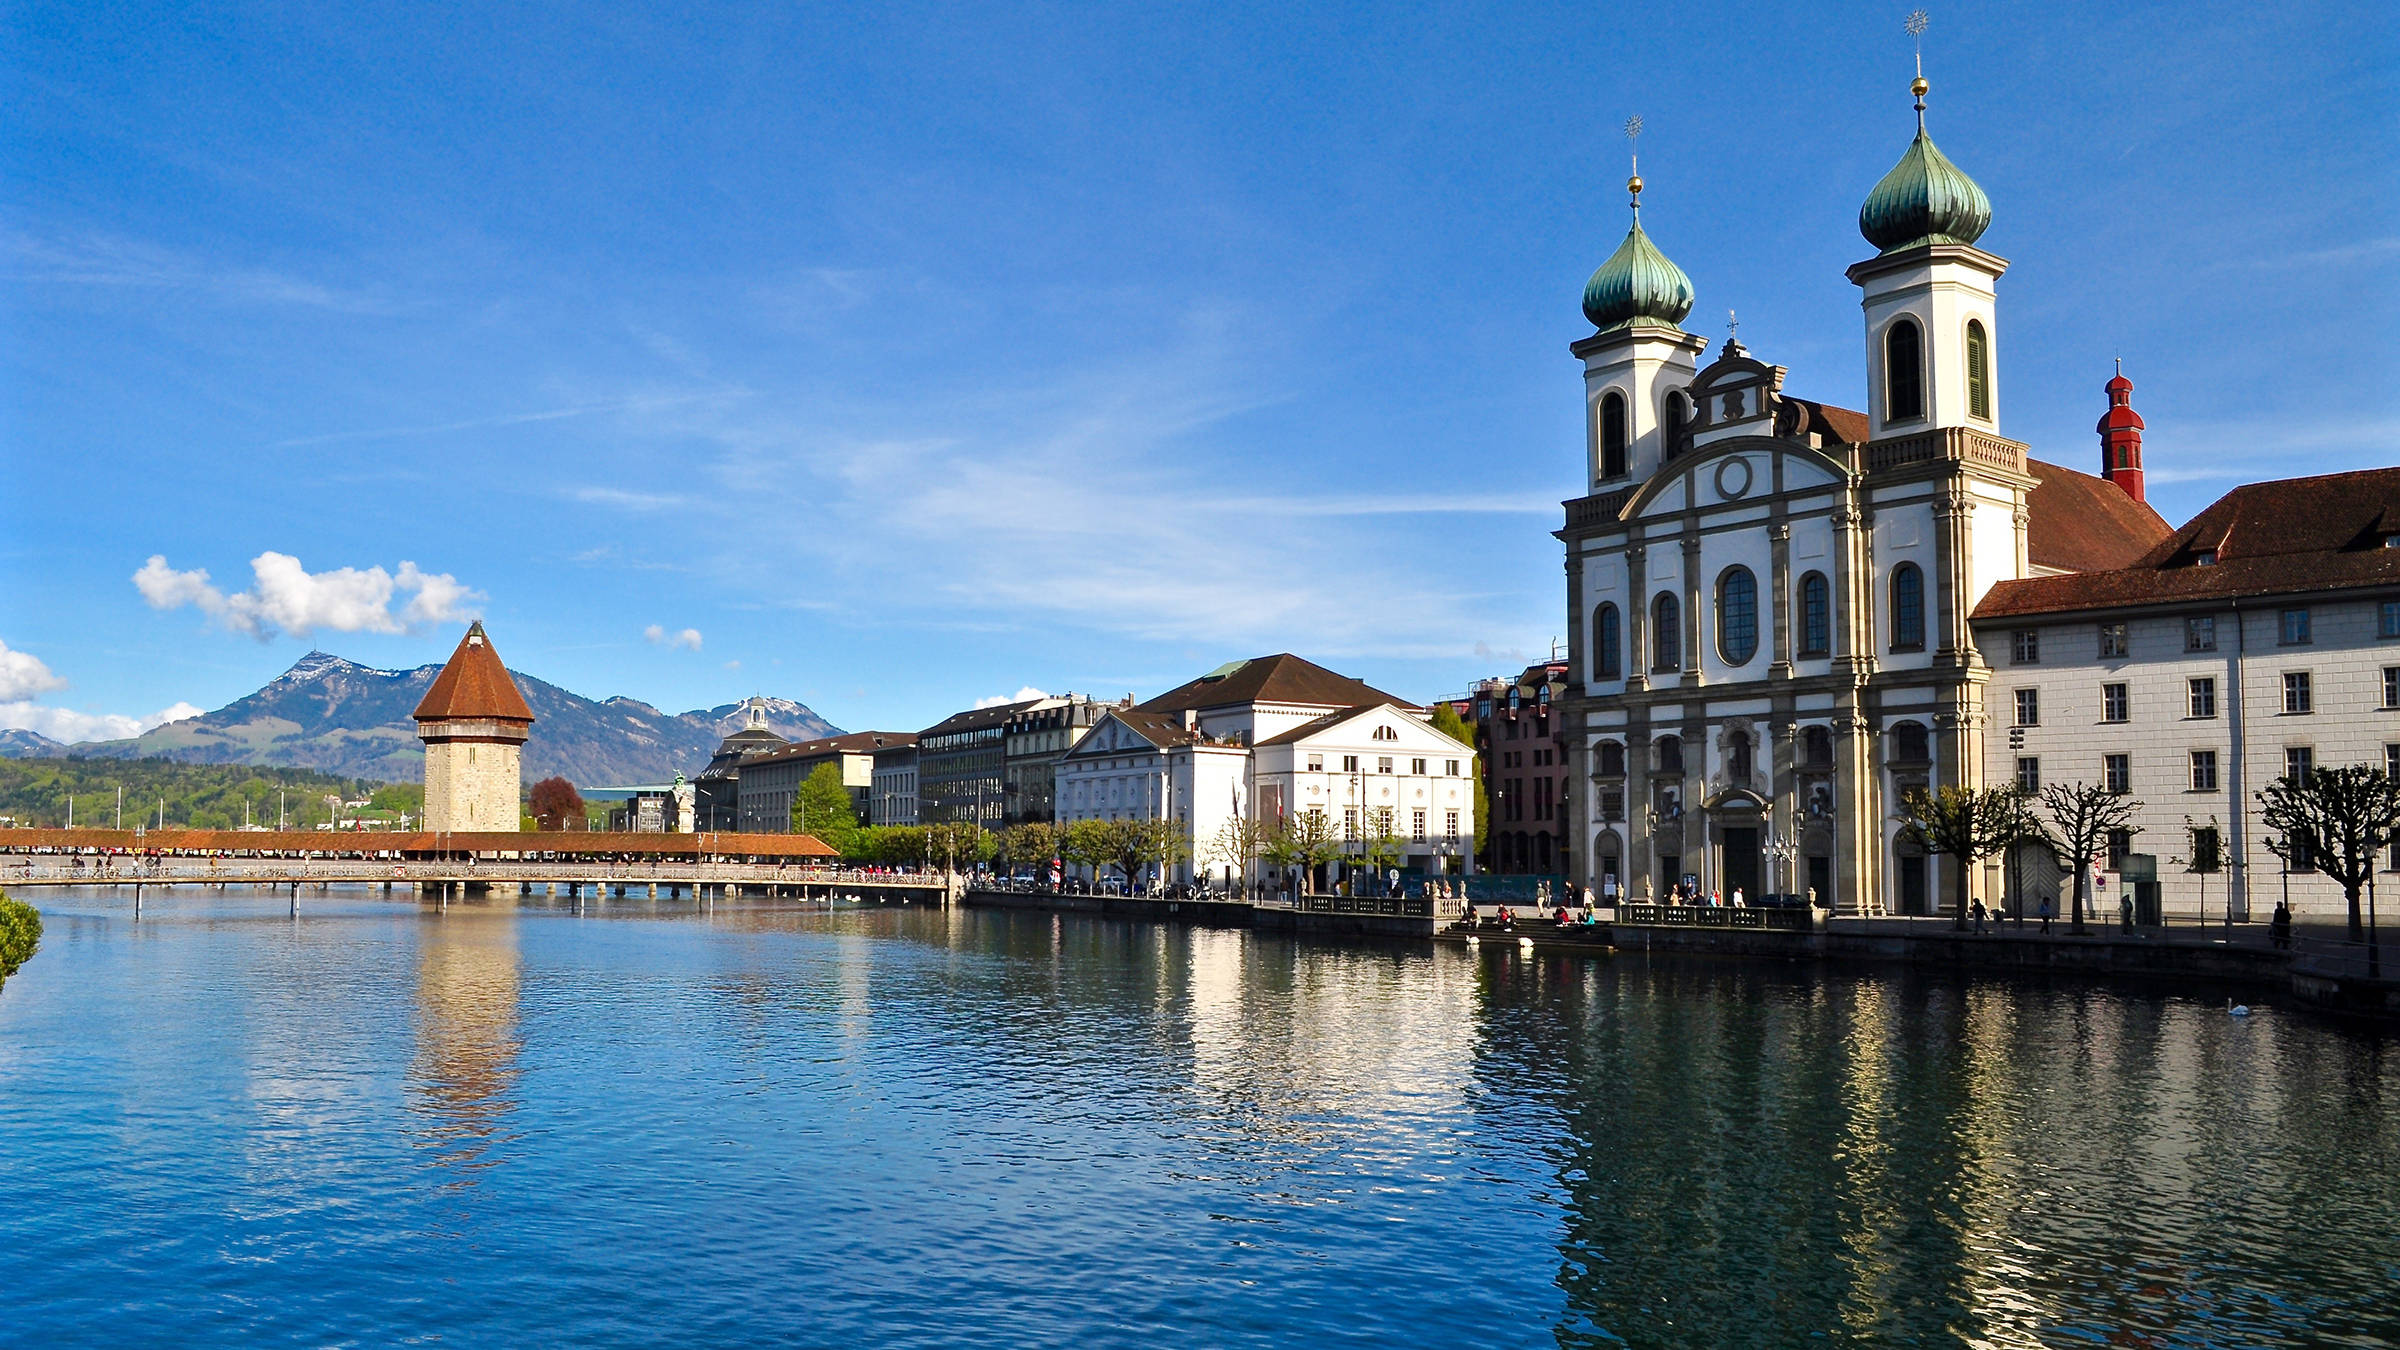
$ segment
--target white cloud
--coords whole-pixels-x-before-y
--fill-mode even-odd
[[[672,632],[657,624],[651,624],[644,631],[645,639],[652,644],[674,649],[680,648],[696,652],[703,646],[703,635],[696,629],[688,627]]]
[[[66,681],[56,675],[38,658],[29,653],[13,650],[0,641],[0,702],[12,703],[28,699],[36,695],[65,687]]]
[[[1012,695],[993,696],[976,699],[973,705],[977,710],[1049,697],[1044,691],[1026,685]]]
[[[408,560],[400,563],[396,575],[378,566],[361,569],[346,567],[311,574],[295,556],[267,550],[252,560],[253,589],[227,594],[213,585],[206,569],[176,570],[160,555],[152,555],[132,579],[148,604],[161,611],[193,605],[229,629],[265,640],[279,634],[305,638],[320,629],[342,632],[394,633],[477,617],[475,603],[485,598],[447,573],[429,573]],[[397,616],[391,609],[396,596],[407,597]]]
[[[184,701],[142,718],[118,714],[95,714],[19,700],[0,702],[0,728],[23,728],[68,744],[84,741],[126,739],[164,724],[201,715],[205,710]]]

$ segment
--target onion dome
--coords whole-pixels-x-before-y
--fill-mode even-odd
[[[1607,332],[1643,323],[1673,328],[1691,311],[1694,295],[1689,278],[1651,242],[1640,226],[1638,212],[1642,181],[1637,174],[1627,183],[1634,200],[1634,220],[1622,243],[1589,279],[1583,297],[1583,312],[1599,331]]]
[[[1898,163],[1883,177],[1860,208],[1859,225],[1862,235],[1883,254],[1927,244],[1974,244],[1991,223],[1991,202],[1980,187],[1937,149],[1924,128],[1924,95],[1927,85],[1920,76],[1911,87],[1917,97],[1918,127],[1916,136]]]

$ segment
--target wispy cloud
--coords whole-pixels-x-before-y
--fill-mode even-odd
[[[341,431],[274,441],[273,448],[293,448],[354,441],[424,437],[564,420],[603,414],[650,411],[713,398],[732,396],[724,393],[634,398],[522,412],[497,414],[448,422]]]
[[[2247,482],[2388,466],[2400,441],[2400,416],[2339,417],[2299,423],[2283,419],[2180,423],[2171,433],[2152,432],[2145,447],[2145,478],[2153,484]]]
[[[16,231],[4,236],[11,278],[20,282],[187,292],[233,303],[270,306],[296,306],[356,314],[393,314],[413,308],[389,296],[335,286],[278,270],[196,257],[137,240],[88,231],[70,238],[44,238]]]

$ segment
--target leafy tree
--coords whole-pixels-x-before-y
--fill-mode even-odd
[[[859,826],[849,788],[844,784],[840,767],[828,761],[817,766],[801,784],[792,808],[791,827],[795,832],[812,835],[848,858]]]
[[[2067,857],[2075,872],[2071,932],[2084,933],[2092,865],[2102,853],[2112,831],[2139,832],[2132,820],[2142,804],[2129,796],[2098,786],[2078,783],[2046,785],[2039,794],[2043,812],[2047,818],[2049,842]]]
[[[529,800],[530,812],[541,830],[556,831],[583,828],[586,822],[585,804],[575,786],[563,776],[554,776],[537,782],[531,790]]]
[[[921,826],[923,842],[932,866],[954,869],[971,867],[978,862],[990,861],[998,851],[998,838],[971,821],[949,821]]]
[[[1974,865],[2022,836],[2024,816],[2020,796],[2013,787],[1975,789],[1946,785],[1935,789],[1911,788],[1902,794],[1899,838],[1931,854],[1954,858],[1959,882],[1954,924],[1962,929],[1967,925],[1968,884]]]
[[[1308,808],[1283,817],[1270,827],[1261,854],[1272,864],[1296,869],[1301,873],[1303,889],[1313,885],[1315,868],[1340,856],[1342,844],[1329,817],[1321,808]]]
[[[1392,822],[1393,813],[1390,808],[1377,808],[1368,817],[1369,833],[1362,842],[1362,855],[1367,865],[1379,874],[1386,869],[1396,866],[1405,854],[1405,843],[1395,832]]]
[[[2347,902],[2350,941],[2365,940],[2361,896],[2382,856],[2400,830],[2400,783],[2368,764],[2336,768],[2315,768],[2303,777],[2282,776],[2258,791],[2262,820],[2273,834],[2268,846],[2296,870],[2317,870],[2342,885]]]
[[[1110,822],[1088,819],[1069,822],[1061,828],[1059,834],[1059,856],[1067,863],[1089,869],[1096,875],[1097,869],[1108,864],[1115,854],[1115,842]]]
[[[1472,750],[1475,744],[1474,728],[1448,702],[1437,702],[1433,708],[1428,722],[1433,729],[1451,737]]]
[[[0,892],[0,983],[12,974],[33,955],[42,934],[42,922],[37,910]]]
[[[1048,822],[1032,821],[1010,828],[999,837],[999,855],[1013,867],[1045,868],[1051,858],[1057,855],[1059,830]]]
[[[1189,856],[1189,846],[1176,822],[1145,818],[1103,822],[1110,849],[1108,861],[1117,867],[1131,890],[1145,866],[1155,863],[1164,871]]]

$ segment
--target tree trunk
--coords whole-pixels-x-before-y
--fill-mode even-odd
[[[2090,879],[2088,863],[2079,861],[2076,865],[2076,873],[2072,904],[2072,932],[2081,933],[2085,931],[2084,924],[2086,909],[2086,897]]]
[[[1964,931],[1968,925],[1968,886],[1970,863],[1965,854],[1952,854],[1956,867],[1956,885],[1954,929]]]
[[[2351,942],[2363,942],[2365,937],[2361,901],[2362,887],[2356,883],[2348,883],[2345,887],[2348,910],[2348,935]]]

